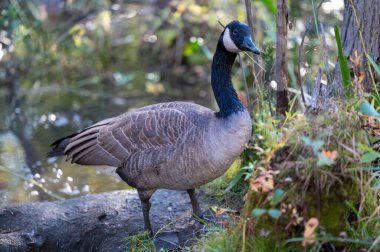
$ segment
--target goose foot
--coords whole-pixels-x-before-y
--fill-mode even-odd
[[[151,206],[150,199],[154,191],[144,191],[138,190],[139,197],[141,202],[142,209],[144,220],[144,230],[148,232],[150,237],[153,237],[153,232],[151,226],[149,215],[149,213]]]
[[[193,210],[193,217],[201,223],[204,224],[204,217],[201,209],[197,198],[195,193],[195,189],[188,189],[187,191],[189,195],[191,202]]]

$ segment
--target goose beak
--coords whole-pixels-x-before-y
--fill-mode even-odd
[[[246,36],[244,39],[243,44],[242,42],[241,48],[242,50],[251,52],[255,54],[260,55],[260,51],[261,50],[257,49],[250,36]]]

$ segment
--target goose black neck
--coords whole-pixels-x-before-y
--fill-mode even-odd
[[[222,37],[219,40],[216,51],[214,55],[212,64],[211,81],[212,86],[216,101],[219,107],[220,111],[216,113],[217,117],[225,118],[231,115],[245,110],[245,108],[240,101],[234,88],[233,87],[231,79],[231,72],[233,64],[236,58],[237,54],[227,51],[223,44]]]

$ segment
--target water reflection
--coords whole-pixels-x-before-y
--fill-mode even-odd
[[[70,164],[60,160],[57,162],[50,160],[51,164],[47,164],[42,165],[41,173],[34,173],[27,167],[25,153],[20,142],[13,133],[8,132],[0,135],[1,154],[0,159],[0,204],[3,205],[16,202],[51,200],[57,198],[67,198],[92,193],[102,192],[120,189],[128,189],[127,185],[116,178],[102,174],[93,167],[89,167]]]

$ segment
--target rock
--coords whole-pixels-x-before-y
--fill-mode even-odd
[[[127,251],[126,237],[142,232],[144,225],[140,202],[136,190],[130,191],[117,191],[52,202],[29,203],[10,205],[0,210],[0,251],[111,251]],[[189,198],[186,192],[178,191],[160,190],[153,195],[150,215],[153,229],[156,232],[169,223],[174,222],[163,230],[175,233],[178,244],[184,244],[194,234],[195,222],[191,217],[191,206]],[[166,211],[171,206],[175,211]],[[177,218],[180,216],[187,216],[184,218]]]

